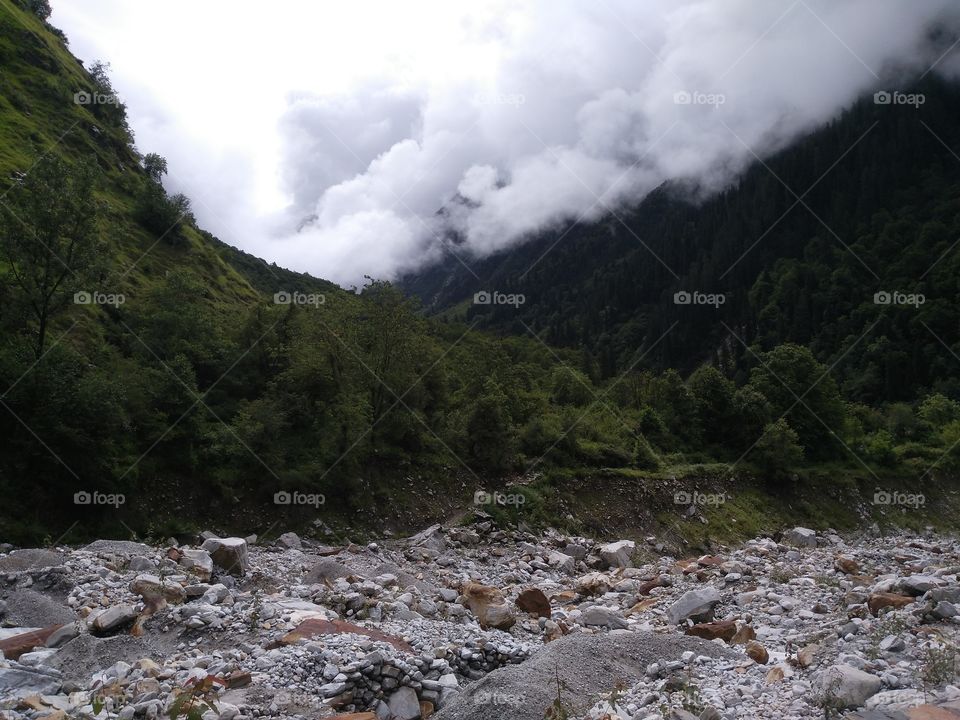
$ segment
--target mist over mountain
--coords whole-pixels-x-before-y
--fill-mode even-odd
[[[119,89],[131,86],[132,126],[149,145],[175,161],[170,187],[203,198],[195,210],[205,226],[270,260],[346,284],[360,284],[365,274],[389,279],[449,257],[454,237],[465,262],[522,242],[532,234],[576,219],[592,220],[637,202],[666,180],[686,181],[694,193],[710,193],[728,184],[758,156],[765,157],[837,115],[864,93],[899,89],[902,83],[930,72],[951,75],[960,65],[950,49],[960,17],[956,4],[945,0],[908,4],[891,0],[776,2],[701,0],[639,3],[613,0],[597,4],[541,1],[517,7],[498,1],[480,3],[459,15],[422,6],[424,39],[416,51],[366,33],[362,12],[324,18],[304,7],[305,21],[287,38],[278,27],[283,18],[252,19],[250,7],[225,7],[239,28],[261,24],[265,47],[283,46],[252,57],[228,37],[221,55],[270,83],[251,94],[250,117],[219,121],[214,107],[207,122],[180,99],[179,81],[168,89],[163,67],[142,59],[150,51],[112,43],[107,59],[117,60]],[[331,59],[308,44],[311,20],[333,34],[354,33],[365,73],[341,90],[313,91],[311,85],[330,85]],[[57,12],[71,36],[95,53],[99,36],[67,6]],[[215,82],[200,46],[187,42],[181,62],[193,57],[198,87]],[[101,12],[106,25],[145,17],[162,24],[152,11],[117,10],[105,5]],[[155,91],[123,75],[134,60],[158,78]],[[198,17],[196,28],[215,21],[215,2]],[[190,92],[201,106],[213,103],[203,92]],[[401,29],[418,19],[389,17]],[[308,70],[321,57],[313,81]],[[192,138],[189,153],[179,140]]]

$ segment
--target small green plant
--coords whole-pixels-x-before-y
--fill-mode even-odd
[[[958,662],[958,655],[957,646],[942,638],[927,647],[924,654],[919,672],[925,695],[928,695],[935,689],[953,681],[957,678]]]
[[[882,654],[880,647],[880,643],[887,637],[893,635],[900,635],[908,629],[909,625],[904,618],[897,614],[891,613],[887,613],[882,619],[875,623],[869,637],[870,643],[866,651],[867,656],[873,659],[878,659]]]
[[[216,692],[215,685],[226,685],[225,681],[212,675],[208,675],[200,680],[193,678],[187,682],[187,686],[181,691],[172,704],[168,712],[169,720],[178,720],[182,718],[189,720],[202,720],[203,713],[210,711],[219,714],[215,701]]]
[[[841,717],[841,714],[845,708],[845,704],[840,698],[838,692],[842,679],[841,677],[835,676],[813,698],[814,704],[822,710],[824,720],[833,720]]]
[[[559,666],[555,666],[556,693],[556,697],[549,707],[545,710],[544,717],[545,720],[569,720],[570,716],[570,710],[562,698],[562,691],[567,688],[561,680],[559,674]]]

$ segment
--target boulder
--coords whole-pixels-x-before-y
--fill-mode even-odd
[[[516,601],[516,605],[520,610],[540,617],[547,618],[551,618],[551,605],[545,594],[540,590],[536,588],[528,588],[520,593]]]
[[[630,687],[646,677],[646,667],[667,658],[678,658],[686,651],[710,657],[735,657],[728,650],[715,644],[678,634],[669,635],[641,632],[595,634],[573,633],[542,646],[535,654],[521,664],[507,665],[467,685],[447,702],[435,717],[444,720],[543,720],[545,711],[556,698],[558,678],[564,689],[564,697],[585,701],[611,689],[611,671],[625,686]],[[634,717],[644,718],[651,713],[641,713]],[[498,704],[491,704],[490,698],[499,698]]]
[[[142,597],[149,604],[154,604],[161,599],[167,603],[178,604],[186,602],[186,592],[180,584],[162,580],[157,576],[149,574],[140,574],[129,585],[131,592]]]
[[[597,626],[606,627],[610,629],[626,629],[629,625],[626,619],[615,610],[602,606],[592,606],[582,611],[581,622],[584,626]]]
[[[930,575],[912,575],[902,580],[900,584],[901,588],[907,593],[914,596],[920,596],[935,588],[941,587],[946,585],[946,581],[941,578]]]
[[[833,666],[822,673],[818,683],[821,692],[832,703],[841,708],[850,709],[861,707],[871,697],[880,691],[882,683],[880,678],[857,669],[849,665],[842,664]]]
[[[783,543],[799,547],[815,548],[817,545],[817,539],[816,532],[810,529],[801,527],[796,527],[785,532],[783,538]]]
[[[708,587],[689,591],[679,598],[667,611],[667,620],[669,624],[676,625],[688,619],[701,619],[712,614],[713,609],[721,600],[719,594],[715,589]]]
[[[32,695],[54,695],[60,690],[61,682],[60,675],[47,669],[19,667],[0,667],[0,697],[5,698],[26,697]]]
[[[755,640],[751,640],[746,644],[745,651],[748,656],[757,663],[762,665],[767,663],[769,660],[769,654],[765,647]]]
[[[875,617],[878,616],[881,610],[890,607],[896,609],[900,609],[914,602],[915,597],[901,595],[887,592],[881,592],[870,595],[867,602],[868,608]]]
[[[296,533],[291,532],[287,532],[280,535],[277,541],[278,546],[290,549],[302,550],[302,542],[300,538]]]
[[[199,549],[190,549],[180,551],[179,558],[179,564],[198,577],[200,580],[205,582],[210,580],[212,575],[214,563],[210,555],[207,551]]]
[[[602,595],[610,591],[612,584],[608,576],[598,572],[592,572],[576,579],[574,586],[578,594],[589,596],[598,595]]]
[[[560,552],[553,551],[548,554],[547,559],[549,565],[556,568],[562,572],[569,575],[573,574],[576,566],[576,561],[573,557]]]
[[[477,583],[467,582],[462,589],[462,593],[466,600],[467,606],[477,618],[482,628],[493,628],[503,630],[507,630],[515,624],[516,618],[499,590],[495,588]]]
[[[124,604],[111,607],[97,615],[91,624],[91,631],[96,635],[106,635],[124,629],[133,624],[138,615],[137,609],[133,606]]]
[[[392,694],[389,699],[388,704],[391,720],[418,720],[421,716],[421,712],[420,705],[416,691],[409,687],[402,687]]]
[[[632,566],[632,558],[636,548],[635,542],[628,540],[622,540],[617,542],[603,545],[599,549],[600,556],[608,568],[624,568]]]
[[[228,574],[241,576],[246,573],[248,566],[248,549],[246,541],[241,538],[232,537],[228,538],[211,538],[206,540],[200,548],[209,553],[215,565]]]
[[[686,634],[701,638],[707,640],[721,639],[729,644],[737,633],[736,621],[731,620],[715,622],[695,624],[686,630]]]

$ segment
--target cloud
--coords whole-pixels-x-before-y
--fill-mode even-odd
[[[211,212],[197,207],[197,216],[225,239],[277,262],[349,285],[368,275],[391,278],[446,256],[444,245],[456,236],[464,261],[516,245],[537,232],[581,218],[589,220],[637,201],[666,180],[683,180],[707,193],[722,187],[750,164],[830,119],[863,94],[929,70],[960,76],[958,50],[940,57],[958,37],[960,10],[954,0],[809,0],[762,2],[754,0],[534,0],[518,5],[501,0],[476,0],[469,12],[445,2],[422,0],[403,13],[372,1],[334,11],[303,3],[282,20],[276,42],[268,19],[239,5],[234,20],[240,27],[261,28],[267,51],[250,60],[248,43],[227,29],[206,29],[205,38],[221,46],[222,65],[253,63],[265,93],[263,101],[222,110],[222,97],[206,112],[220,112],[208,124],[193,108],[176,106],[158,89],[142,107],[164,106],[141,117],[131,106],[134,128],[164,126],[146,135],[156,145],[172,147],[171,168],[183,177],[181,189],[202,188]],[[192,60],[197,72],[208,72],[201,55]],[[130,77],[119,88],[136,87]]]

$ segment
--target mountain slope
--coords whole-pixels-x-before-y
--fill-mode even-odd
[[[960,134],[954,120],[960,110],[959,86],[930,77],[916,88],[927,100],[920,108],[874,104],[872,97],[860,101],[838,119],[775,156],[756,163],[731,188],[699,204],[687,200],[682,188],[662,187],[637,206],[599,222],[548,231],[516,249],[480,261],[466,260],[480,282],[455,259],[404,280],[403,287],[422,298],[433,313],[465,308],[464,318],[480,318],[480,326],[523,335],[527,326],[555,345],[590,347],[607,377],[625,370],[636,351],[650,349],[646,359],[652,367],[692,369],[703,362],[716,362],[731,372],[745,351],[737,337],[764,350],[786,341],[809,345],[823,362],[840,361],[839,369],[853,396],[868,401],[914,397],[924,389],[936,387],[957,395],[960,364],[942,344],[956,342],[956,296],[960,254],[949,250],[960,235]],[[480,289],[522,293],[527,301],[520,308],[461,305]],[[873,304],[876,291],[923,293],[927,302],[916,311]],[[721,307],[676,306],[673,294],[680,291],[724,294]],[[850,344],[865,333],[869,336],[851,351]]]

